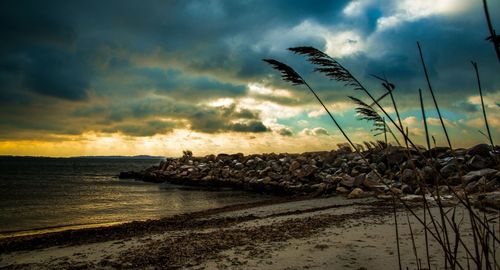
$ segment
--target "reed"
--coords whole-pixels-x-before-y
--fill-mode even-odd
[[[492,149],[494,149],[495,145],[493,141],[493,137],[492,137],[490,129],[486,112],[485,107],[482,90],[480,77],[477,63],[473,61],[471,61],[471,63],[474,69],[478,85],[478,87],[481,103],[482,111],[486,128],[488,136]]]
[[[373,127],[370,131],[374,132],[374,136],[377,136],[389,132],[398,145],[400,145],[400,143],[393,131],[388,127],[384,118],[378,113],[374,110],[374,108],[361,100],[352,96],[347,97],[356,104],[355,112],[359,115],[358,119],[367,121],[372,122]],[[385,139],[385,140],[387,144],[387,139]]]
[[[485,39],[491,41],[494,47],[495,52],[497,56],[498,61],[500,62],[500,36],[496,34],[495,29],[494,29],[492,24],[488,7],[487,2],[486,0],[483,0],[483,7],[488,28],[489,32],[490,32],[490,36]]]
[[[315,71],[322,73],[331,79],[343,83],[357,91],[362,91],[372,100],[373,104],[369,105],[357,98],[350,96],[348,97],[358,106],[355,110],[361,120],[367,120],[373,123],[372,131],[378,135],[383,133],[385,137],[384,147],[388,146],[386,132],[390,132],[397,142],[397,138],[386,123],[384,118],[388,119],[404,139],[410,166],[414,167],[422,191],[423,203],[423,219],[403,200],[389,188],[393,201],[393,213],[395,220],[396,245],[398,250],[398,267],[402,269],[399,241],[399,232],[397,218],[397,208],[399,204],[424,227],[425,249],[427,268],[431,268],[429,247],[430,243],[429,236],[437,242],[443,251],[444,265],[445,269],[470,269],[471,260],[477,269],[500,269],[496,259],[496,247],[500,242],[494,229],[491,228],[491,219],[486,218],[484,213],[482,217],[474,211],[471,203],[466,194],[464,198],[451,189],[450,185],[445,181],[445,185],[458,200],[460,205],[464,206],[467,212],[470,223],[474,243],[472,248],[464,241],[462,232],[463,220],[457,220],[456,207],[449,210],[442,204],[440,190],[441,184],[439,179],[443,179],[433,160],[425,111],[421,90],[419,89],[420,104],[425,132],[428,155],[424,155],[411,139],[407,129],[402,124],[396,100],[393,94],[395,86],[386,79],[377,76],[373,76],[382,81],[382,85],[387,91],[384,96],[390,95],[392,103],[397,115],[398,124],[394,120],[380,104],[380,99],[375,99],[371,93],[345,68],[339,62],[322,52],[312,47],[298,47],[288,49],[297,54],[306,56],[308,61],[316,66]],[[271,66],[281,72],[282,79],[296,85],[304,85],[314,95],[353,149],[367,162],[360,150],[329,111],[327,107],[310,85],[292,68],[278,61],[270,59],[265,59]],[[426,158],[427,162],[437,174],[433,187],[436,193],[434,197],[437,203],[438,215],[434,216],[425,194],[427,183],[414,164],[410,159],[410,149],[415,149],[418,154]],[[428,87],[441,123],[449,147],[453,154],[451,140],[445,126],[429,77],[420,44],[417,43],[421,61]],[[417,269],[424,269],[416,248],[412,225],[409,225]],[[459,249],[466,254],[466,262],[459,260]],[[475,66],[481,97],[482,93],[477,66]],[[375,104],[377,109],[383,113],[383,117],[374,109]],[[487,123],[487,119],[484,109],[484,103],[482,103],[485,120]],[[436,148],[435,136],[431,135],[433,142]],[[375,174],[382,180],[382,176],[375,170]],[[491,136],[489,134],[490,142],[494,146]],[[486,122],[488,132],[490,128]]]

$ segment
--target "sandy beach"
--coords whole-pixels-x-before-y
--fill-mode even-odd
[[[137,269],[336,269],[398,269],[398,264],[392,203],[372,198],[350,200],[338,196],[324,198],[280,200],[231,206],[151,221],[130,223],[104,228],[96,228],[0,240],[0,268],[5,269],[112,269],[116,268]],[[417,268],[406,213],[403,209],[398,209],[398,218],[402,263],[404,267]],[[422,230],[417,221],[410,217],[419,258],[425,260]],[[444,262],[439,247],[431,242],[430,249],[432,268],[441,268]]]

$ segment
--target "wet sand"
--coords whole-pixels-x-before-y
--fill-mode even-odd
[[[53,234],[42,236],[18,237],[8,242],[0,239],[0,266],[9,269],[110,269],[118,268],[135,269],[355,269],[398,269],[398,265],[392,203],[371,198],[350,200],[341,197],[272,201],[227,207],[178,216],[162,220],[133,223],[104,228]],[[403,268],[416,269],[416,262],[405,210],[399,208],[398,217]],[[422,229],[415,220],[410,218],[420,258],[425,261]],[[432,269],[441,268],[444,262],[439,247],[433,242],[430,247]]]

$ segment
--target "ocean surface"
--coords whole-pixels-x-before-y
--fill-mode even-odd
[[[66,229],[109,225],[129,221],[153,219],[183,213],[202,210],[234,204],[262,200],[268,198],[267,196],[231,190],[202,190],[166,184],[157,184],[131,180],[121,180],[116,177],[120,171],[139,170],[159,163],[160,159],[118,158],[36,158],[0,157],[0,237]]]

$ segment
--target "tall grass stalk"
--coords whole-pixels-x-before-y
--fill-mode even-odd
[[[398,260],[398,265],[400,270],[402,269],[401,257],[400,246],[399,231],[397,217],[397,205],[395,195],[392,196],[393,204],[393,214],[394,220],[395,226],[394,224],[395,229],[396,239],[397,252]]]
[[[273,59],[263,59],[275,69],[280,71],[282,79],[285,81],[290,82],[294,85],[305,85],[313,94],[315,96],[326,111],[334,123],[341,132],[346,139],[350,145],[362,159],[366,164],[369,164],[368,160],[364,156],[344,131],[342,128],[316,93],[296,71],[292,68],[285,64]],[[406,202],[402,200],[399,200],[405,207],[419,222],[423,224],[423,222],[420,218]],[[384,183],[383,178],[375,169],[376,176]],[[389,190],[394,198],[399,198],[392,191],[389,186]],[[429,233],[435,238],[439,238],[439,236],[436,236],[433,232],[429,230]]]
[[[297,47],[288,49],[294,53],[307,56],[309,62],[319,67],[314,70],[321,73],[334,80],[345,83],[346,86],[350,86],[367,94],[370,98],[385,115],[414,149],[415,149],[420,156],[426,158],[419,149],[407,135],[405,131],[398,125],[367,89],[345,68],[338,62],[326,54],[312,47]],[[485,225],[481,219],[474,212],[466,194],[465,199],[461,198],[446,181],[446,184],[451,192],[459,201],[463,205],[468,209],[471,216],[483,226]],[[432,87],[428,78],[427,69],[423,60],[423,55],[420,50],[419,50],[427,80],[427,82],[430,87],[431,93],[442,124],[443,130],[447,131],[438,106]],[[443,232],[446,244],[449,248],[450,245],[447,230],[445,226],[446,233]],[[430,164],[436,174],[441,178],[443,178],[440,171],[432,164]],[[438,206],[442,206],[440,193],[439,195],[439,191],[436,197]],[[451,143],[446,131],[445,134],[451,150]],[[459,175],[461,179],[463,175],[459,169]],[[444,215],[441,215],[441,218],[448,218]],[[495,240],[500,242],[499,238],[495,238]],[[418,216],[419,222],[423,222]],[[420,46],[417,42],[418,47],[420,48]],[[435,138],[433,137],[434,142],[435,144]],[[443,222],[444,226],[447,224]],[[450,152],[454,155],[453,151]],[[383,178],[379,175],[380,179]],[[489,227],[486,228],[490,231]]]
[[[411,238],[413,251],[415,257],[415,261],[418,270],[422,269],[417,250],[415,242],[415,237],[413,232],[413,228],[412,228],[410,219],[408,213],[406,213],[407,221]]]
[[[488,122],[487,116],[486,113],[484,101],[482,91],[481,82],[477,63],[473,61],[471,61],[471,63],[475,71],[478,87],[481,103],[482,110],[486,128],[489,140],[493,150],[495,146],[493,140]]]
[[[427,146],[427,150],[429,151],[429,154],[431,154],[431,150],[430,146],[429,135],[426,118],[425,110],[422,96],[422,92],[420,88],[419,90],[419,96],[420,104],[422,115],[423,122],[425,129],[425,134]],[[429,247],[428,236],[427,230],[424,230],[424,237],[426,250],[426,254],[427,266],[429,270],[431,266],[430,261]],[[423,216],[425,226],[427,226],[427,220],[426,207],[428,207],[427,202],[424,194],[423,207],[424,207]],[[425,188],[422,184],[421,188]]]
[[[479,244],[474,246],[477,250],[471,251],[461,237],[459,225],[456,221],[455,212],[450,218],[442,203],[439,188],[439,181],[435,179],[436,200],[439,212],[439,223],[431,212],[424,192],[422,192],[424,204],[424,220],[403,200],[388,187],[393,199],[394,214],[396,218],[396,198],[419,223],[423,225],[426,236],[426,247],[427,263],[430,268],[430,257],[428,248],[427,233],[436,240],[443,251],[445,267],[453,269],[466,269],[458,259],[458,247],[462,247],[467,257],[467,265],[468,267],[471,259],[479,270],[485,261],[491,263],[490,256],[496,254],[489,247],[489,239],[500,243],[495,233],[491,231],[488,220],[480,217],[472,210],[472,206],[466,195],[464,200],[446,183],[451,192],[468,211],[475,242]],[[408,143],[412,145],[422,157],[426,158],[411,140],[401,125],[396,124],[379,103],[349,72],[334,60],[322,52],[310,47],[290,48],[290,50],[296,53],[309,56],[309,61],[320,67],[315,70],[325,74],[329,77],[353,87],[357,90],[362,90],[367,94],[400,132]],[[360,156],[364,162],[369,163],[365,157],[347,135],[313,89],[307,84],[303,78],[290,67],[275,60],[264,60],[282,73],[282,78],[296,85],[305,85],[315,96],[352,147]],[[416,169],[415,164],[410,160],[410,165],[415,168],[422,190],[426,190],[423,177]],[[419,44],[417,43],[429,86],[433,95],[432,90]],[[438,177],[442,176],[433,163],[429,163],[437,173]],[[430,148],[429,135],[426,129],[427,148]],[[399,231],[396,227],[397,243],[399,250]],[[376,176],[385,184],[381,175],[375,170]],[[455,234],[453,243],[449,237],[450,232]],[[422,101],[421,106],[425,122],[425,112]],[[445,134],[449,143],[451,149],[450,137]],[[440,116],[443,129],[446,130],[443,121]],[[439,114],[439,108],[436,101],[435,104]],[[428,225],[426,211],[430,220]],[[401,263],[400,254],[397,260]],[[422,263],[418,262],[418,268]]]
[[[425,130],[425,136],[426,140],[427,150],[430,150],[431,148],[430,144],[428,128],[427,123],[425,111],[424,106],[421,89],[419,89],[419,94],[420,104],[422,116],[424,126]]]
[[[264,59],[264,61],[271,65],[282,73],[282,78],[286,81],[292,82],[295,85],[305,85],[308,89],[316,98],[325,110],[331,119],[339,130],[349,143],[355,150],[356,152],[360,152],[352,141],[330,112],[323,102],[316,93],[303,78],[302,76],[297,73],[294,69],[285,64],[275,60],[271,59]],[[360,153],[361,157],[363,155]]]
[[[359,91],[363,91],[377,106],[397,129],[405,137],[406,135],[404,131],[394,120],[367,89],[346,69],[335,60],[326,54],[312,47],[295,47],[288,49],[297,54],[303,55],[308,57],[308,61],[318,66],[315,70],[326,75],[327,77],[340,82],[344,82],[346,86],[350,86]],[[418,147],[408,138],[406,138],[413,148],[418,150]]]
[[[392,130],[387,124],[384,117],[380,116],[371,105],[369,105],[361,100],[352,96],[347,97],[352,100],[358,107],[355,108],[355,112],[360,115],[358,119],[365,120],[369,121],[373,123],[373,127],[372,131],[380,132],[384,133],[388,131],[392,136],[397,144],[401,145],[399,141],[396,136]],[[376,136],[382,133],[376,133],[375,136]],[[387,145],[387,140],[386,143]]]
[[[487,0],[483,0],[483,5],[485,16],[490,34],[490,35],[491,36],[486,39],[491,41],[493,45],[499,62],[500,62],[500,37],[496,35],[496,33],[493,27],[491,20],[487,3]]]
[[[384,124],[383,128],[384,136],[384,141],[386,146],[388,145],[387,134],[387,126],[385,122],[385,118],[383,118]]]
[[[451,150],[453,149],[452,146],[447,130],[438,105],[434,93],[429,77],[426,65],[424,59],[421,47],[419,42],[417,42],[417,46],[419,51],[420,58],[429,90],[431,94],[433,101],[441,123],[448,145]]]
[[[395,86],[394,84],[389,82],[386,77],[382,78],[380,77],[375,75],[371,75],[378,79],[382,81],[383,88],[384,87],[387,91],[387,92],[390,96],[392,104],[396,114],[397,119],[401,129],[403,129],[403,127],[397,104],[394,97],[393,92],[395,90]]]

